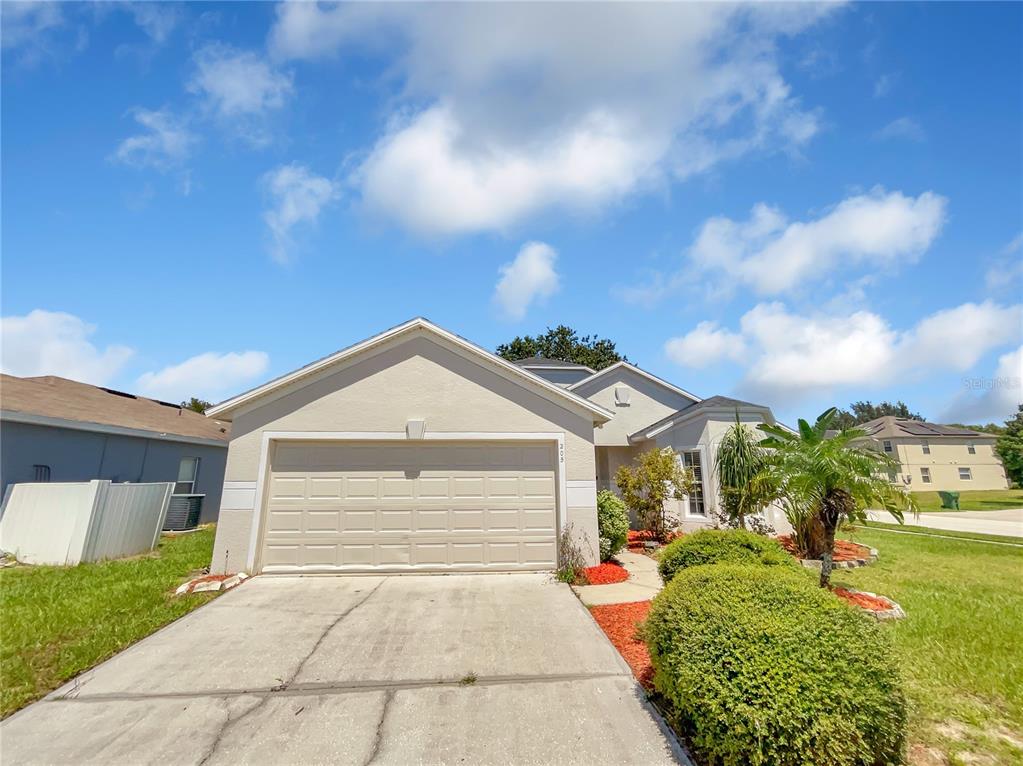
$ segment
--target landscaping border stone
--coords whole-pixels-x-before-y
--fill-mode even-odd
[[[871,592],[850,588],[845,588],[849,593],[865,595],[877,599],[882,599],[892,605],[890,609],[884,610],[874,610],[859,606],[860,611],[875,618],[879,621],[902,619],[906,617],[906,613],[901,606],[889,597]]]
[[[878,560],[879,556],[878,550],[874,548],[867,548],[867,546],[861,546],[869,550],[869,556],[852,560],[840,561],[833,561],[833,569],[851,569],[865,566]],[[817,570],[821,569],[823,561],[819,560],[797,559],[804,567]]]

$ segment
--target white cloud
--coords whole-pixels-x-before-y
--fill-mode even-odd
[[[138,393],[150,397],[174,402],[186,400],[193,396],[204,399],[216,401],[250,383],[264,374],[269,366],[269,356],[261,350],[225,353],[207,352],[190,358],[179,364],[168,366],[158,371],[144,373],[137,380]]]
[[[995,292],[1010,292],[1015,290],[1017,295],[1023,283],[1023,258],[1021,254],[1023,250],[1023,232],[1021,232],[1004,247],[993,260],[985,275],[985,284],[988,290]]]
[[[367,209],[421,233],[448,234],[504,229],[546,210],[592,211],[670,179],[684,178],[751,151],[788,151],[800,147],[818,131],[818,116],[802,107],[779,72],[775,43],[780,37],[798,33],[835,8],[829,5],[623,4],[455,4],[451,5],[290,3],[279,5],[269,47],[280,58],[318,58],[362,49],[399,51],[389,72],[401,82],[395,112],[353,177]]]
[[[281,109],[286,103],[293,90],[292,74],[278,71],[256,54],[248,51],[241,51],[220,43],[212,43],[199,50],[194,57],[195,71],[187,87],[189,91],[203,97],[206,107],[220,120],[231,125],[235,130],[252,143],[260,146],[270,140],[262,120],[268,112]]]
[[[164,43],[181,20],[181,14],[178,6],[170,3],[150,2],[135,2],[124,3],[122,7],[131,14],[135,22],[153,42],[159,45]]]
[[[670,359],[680,365],[692,368],[703,368],[726,359],[737,361],[742,359],[746,351],[746,345],[742,335],[719,327],[716,322],[702,321],[686,335],[670,339],[665,345],[665,352]]]
[[[905,139],[917,142],[921,142],[926,140],[926,135],[923,129],[917,121],[909,117],[900,117],[890,122],[873,134],[873,137],[877,140]]]
[[[104,386],[117,375],[133,353],[132,349],[119,345],[112,345],[101,349],[88,339],[97,329],[73,314],[36,309],[24,316],[8,316],[0,319],[0,363],[5,373],[25,377],[53,375]]]
[[[519,320],[524,317],[531,304],[543,301],[559,290],[559,277],[555,269],[557,254],[553,248],[543,242],[529,242],[522,247],[513,261],[502,265],[499,269],[500,277],[496,285],[493,300],[505,317],[512,320]]]
[[[991,422],[1003,422],[1015,413],[1019,405],[1023,403],[1023,345],[1015,350],[1000,356],[994,375],[990,377],[968,377],[963,379],[963,391],[955,397],[942,416],[942,421],[972,424]]]
[[[795,314],[780,303],[761,303],[742,316],[738,332],[709,328],[722,334],[721,346],[733,352],[743,343],[749,361],[741,387],[760,395],[790,401],[813,392],[820,393],[851,386],[862,388],[877,387],[939,371],[966,372],[988,352],[1020,340],[1023,305],[1003,306],[990,302],[968,303],[927,316],[907,330],[896,330],[882,316],[866,310],[845,314]],[[668,356],[692,338],[693,345],[709,332],[699,326],[689,334],[668,341],[665,349]]]
[[[134,118],[146,131],[121,141],[113,155],[113,159],[130,166],[138,168],[150,167],[163,170],[179,165],[186,160],[196,139],[183,122],[166,109],[156,110],[148,110],[139,108],[133,111]]]
[[[780,210],[763,203],[755,205],[747,221],[735,221],[724,216],[707,219],[687,253],[688,267],[673,274],[660,276],[652,283],[622,290],[623,298],[639,302],[653,302],[693,281],[702,273],[719,274],[720,284],[711,286],[712,292],[726,294],[743,284],[762,295],[775,295],[799,289],[807,282],[853,266],[890,267],[905,261],[912,262],[929,247],[940,232],[946,219],[947,199],[932,192],[925,192],[915,198],[876,187],[871,192],[847,198],[818,218],[802,222],[790,222]]]
[[[290,260],[295,244],[292,237],[292,229],[299,224],[315,224],[323,208],[338,195],[337,185],[329,179],[316,175],[306,168],[296,163],[278,167],[264,176],[264,181],[274,206],[264,212],[264,219],[270,230],[272,240],[270,250],[275,260],[282,263]]]
[[[64,5],[56,2],[0,2],[0,43],[5,51],[12,51],[18,64],[31,67],[48,58],[59,56],[66,47],[67,19],[64,14]]]
[[[898,73],[884,73],[875,81],[874,90],[874,98],[881,98],[889,94],[899,78]]]

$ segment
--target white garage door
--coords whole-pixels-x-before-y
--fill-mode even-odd
[[[553,569],[556,561],[556,488],[553,444],[524,442],[479,443],[389,442],[359,443],[321,442],[279,442],[273,452],[261,555],[262,572],[496,571]]]

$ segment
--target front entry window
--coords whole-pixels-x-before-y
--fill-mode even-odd
[[[706,515],[704,483],[701,459],[701,453],[697,450],[681,452],[681,456],[684,466],[692,470],[695,478],[694,488],[689,498],[689,514]]]

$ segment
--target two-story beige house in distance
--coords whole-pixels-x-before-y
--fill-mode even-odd
[[[900,470],[889,474],[891,481],[907,484],[912,491],[951,491],[1007,489],[1008,483],[1003,466],[994,450],[996,439],[994,435],[961,428],[887,416],[867,422],[861,426],[877,444],[879,449],[899,461]]]

